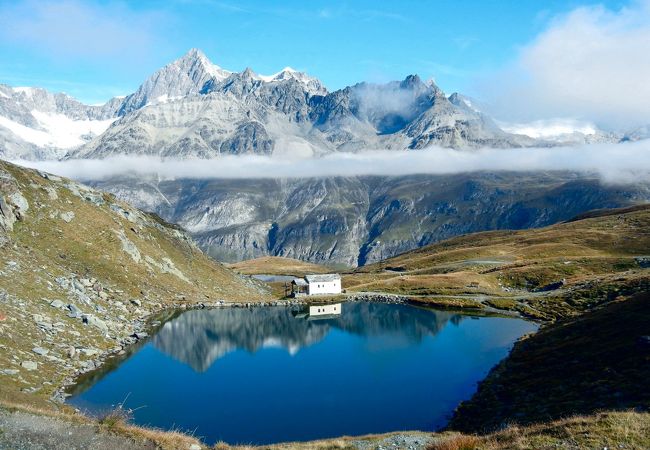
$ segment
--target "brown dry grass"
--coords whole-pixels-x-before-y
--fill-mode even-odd
[[[492,307],[519,311],[528,315],[548,320],[570,316],[586,309],[589,305],[563,303],[563,293],[602,282],[622,285],[648,275],[650,271],[639,266],[634,257],[650,254],[650,204],[623,210],[613,210],[606,214],[538,229],[476,233],[451,239],[402,254],[384,261],[360,268],[343,277],[343,287],[349,291],[383,292],[424,297],[446,296],[463,297],[488,296],[494,300],[489,303]],[[559,292],[545,294],[530,294],[562,279],[566,283]]]
[[[472,435],[455,434],[445,437],[429,446],[427,450],[473,450],[478,448],[482,441],[479,437]]]
[[[167,431],[158,429],[135,426],[124,422],[117,421],[108,431],[126,436],[136,441],[140,441],[151,442],[155,444],[157,448],[164,450],[185,450],[189,449],[191,445],[202,445],[200,440],[182,432],[172,431]]]
[[[309,274],[317,274],[335,271],[334,269],[329,267],[289,258],[268,256],[226,265],[230,268],[242,274],[251,275],[259,274],[278,275],[290,275],[300,277]]]
[[[562,448],[585,449],[621,448],[637,450],[644,450],[650,448],[650,413],[641,413],[630,411],[622,412],[604,412],[588,416],[574,416],[569,418],[527,426],[508,426],[504,430],[481,436],[456,433],[443,436],[436,442],[429,446],[428,450],[493,450],[512,449],[541,450]]]
[[[182,432],[162,430],[136,426],[129,423],[129,414],[121,409],[117,409],[97,420],[88,417],[77,413],[71,412],[70,408],[64,406],[61,410],[35,407],[19,403],[0,402],[0,410],[26,413],[36,416],[42,416],[56,419],[75,424],[95,425],[100,433],[113,433],[128,437],[138,442],[146,442],[153,443],[155,447],[166,450],[187,449],[193,444],[201,445],[200,440]]]
[[[645,449],[650,448],[650,413],[625,412],[604,412],[587,416],[577,416],[545,423],[535,424],[527,426],[510,426],[501,431],[483,435],[472,435],[450,432],[429,435],[436,439],[427,449],[432,450],[462,450],[479,449],[492,450],[515,449],[546,449],[569,448],[582,449],[607,448]],[[128,423],[123,414],[117,414],[99,421],[95,421],[80,414],[29,407],[21,404],[0,403],[0,408],[10,412],[15,411],[54,418],[76,424],[95,424],[99,433],[112,433],[127,437],[144,445],[151,442],[157,448],[168,450],[186,450],[193,444],[206,448],[199,439],[181,432],[160,430],[135,426]],[[355,437],[345,437],[318,441],[285,443],[259,447],[243,445],[232,446],[222,442],[216,444],[212,447],[216,450],[250,450],[263,448],[275,450],[333,450],[354,449],[353,441],[365,441],[371,445],[378,443],[392,434],[384,434]]]

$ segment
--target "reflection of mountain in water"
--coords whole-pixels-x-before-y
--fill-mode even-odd
[[[283,307],[242,309],[199,310],[186,312],[177,318],[165,324],[153,339],[153,344],[163,352],[201,372],[206,370],[219,358],[232,351],[243,349],[252,352],[265,347],[283,347],[293,354],[303,347],[311,345],[323,339],[333,327],[357,335],[401,334],[410,341],[419,341],[428,335],[436,335],[450,319],[456,324],[462,316],[453,313],[418,309],[410,306],[369,303],[345,303],[340,317],[322,321],[309,321],[302,318],[295,318],[289,308]]]
[[[413,342],[418,342],[429,335],[436,335],[450,320],[454,323],[458,323],[463,316],[452,312],[424,309],[406,305],[394,305],[378,303],[353,303],[343,305],[342,313],[340,317],[330,323],[335,327],[353,334],[364,335],[399,334]]]

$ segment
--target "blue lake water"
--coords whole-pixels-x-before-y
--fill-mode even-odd
[[[372,303],[343,303],[338,316],[319,317],[285,307],[188,311],[163,325],[155,336],[111,371],[104,374],[89,387],[79,386],[70,401],[72,405],[95,414],[107,411],[127,398],[125,407],[134,409],[133,421],[138,424],[192,431],[208,443],[217,442],[261,444],[403,430],[434,430],[445,425],[455,407],[474,393],[477,384],[495,364],[505,357],[515,340],[537,328],[534,323],[512,318],[481,317],[409,306]]]

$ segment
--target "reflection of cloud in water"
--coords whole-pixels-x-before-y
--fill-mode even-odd
[[[449,320],[456,323],[463,317],[450,312],[425,310],[403,305],[391,305],[372,303],[345,303],[341,315],[333,319],[314,321],[294,317],[290,308],[282,307],[241,309],[231,308],[189,311],[164,325],[153,339],[153,344],[163,352],[201,372],[207,370],[216,360],[233,351],[244,350],[252,353],[261,348],[283,348],[293,355],[302,348],[319,342],[334,328],[359,336],[374,335],[398,335],[406,342],[418,342],[427,336],[437,334]]]

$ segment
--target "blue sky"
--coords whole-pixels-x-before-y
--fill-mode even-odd
[[[322,80],[330,90],[363,80],[378,81],[401,79],[408,74],[417,73],[424,78],[433,78],[448,93],[455,91],[475,93],[488,88],[479,81],[487,74],[497,73],[519,58],[519,54],[564,15],[585,5],[602,5],[605,10],[616,12],[630,3],[622,1],[527,0],[367,1],[262,1],[196,0],[119,2],[118,1],[0,1],[0,82],[16,86],[33,85],[66,92],[91,104],[104,101],[112,96],[130,93],[152,72],[194,47],[201,48],[214,63],[231,70],[241,70],[248,66],[258,73],[269,74],[287,66],[306,71]]]

